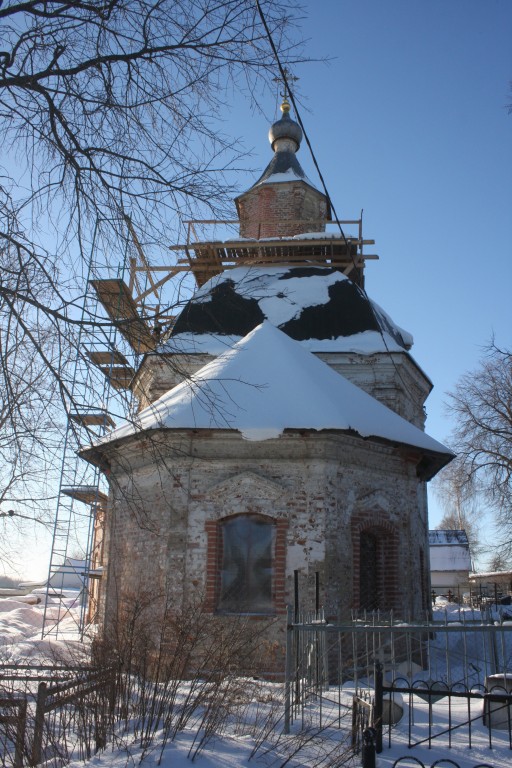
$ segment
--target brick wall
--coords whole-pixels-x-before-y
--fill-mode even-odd
[[[270,237],[287,237],[306,232],[319,232],[325,230],[327,206],[325,196],[302,181],[296,181],[259,185],[238,198],[241,237],[260,239]]]
[[[427,525],[424,505],[424,485],[416,477],[415,466],[391,447],[337,433],[286,433],[278,439],[255,443],[243,440],[238,433],[226,431],[155,431],[150,435],[131,439],[111,452],[112,497],[107,516],[108,576],[104,583],[105,622],[115,615],[123,595],[143,594],[182,605],[185,600],[203,594],[207,608],[214,613],[218,594],[219,548],[218,521],[240,514],[260,515],[274,521],[277,529],[274,568],[274,615],[282,615],[286,604],[293,604],[293,573],[298,570],[302,608],[314,608],[316,572],[320,576],[321,603],[330,616],[345,616],[358,605],[359,533],[367,528],[381,534],[386,543],[386,570],[382,575],[384,607],[403,608],[410,616],[419,616],[422,610],[420,548],[427,552]],[[269,641],[280,643],[283,639],[284,616],[269,629]]]

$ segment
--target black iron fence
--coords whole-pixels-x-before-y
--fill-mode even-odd
[[[412,756],[404,756],[397,759],[393,764],[393,768],[397,766],[402,766],[402,768],[415,768],[419,765],[419,768],[429,768],[429,766],[416,757]],[[432,762],[431,768],[460,768],[460,766],[455,760],[443,758]],[[491,763],[478,763],[472,767],[475,768],[495,768]]]
[[[372,707],[393,708],[396,694],[423,697],[428,703],[432,719],[432,707],[441,696],[448,700],[446,733],[463,731],[463,723],[452,723],[451,702],[456,698],[465,697],[467,710],[466,739],[471,739],[473,723],[484,715],[501,707],[506,719],[510,710],[510,694],[506,689],[512,681],[512,624],[505,623],[483,623],[481,614],[470,613],[469,620],[461,613],[458,621],[411,623],[381,614],[369,614],[344,624],[328,624],[319,613],[294,621],[291,613],[288,620],[285,704],[285,732],[290,732],[291,724],[320,727],[347,724],[347,710],[352,712],[355,747],[359,746],[368,720],[366,716],[370,699]],[[391,701],[374,701],[377,668],[382,668],[385,679],[395,681],[395,688],[387,686],[380,694],[391,697]],[[500,674],[504,688],[496,689],[497,682],[485,684],[487,680]],[[492,747],[492,724],[499,715],[495,714],[485,721],[490,723],[489,743]],[[410,717],[414,718],[414,699],[411,697]],[[373,723],[379,722],[379,715],[372,709]],[[355,699],[349,703],[348,690],[355,692]],[[426,738],[436,738],[433,726]],[[415,743],[411,730],[410,744]],[[506,721],[504,728],[511,734]]]
[[[488,748],[493,749],[493,734],[497,731],[508,736],[508,746],[512,751],[512,696],[504,685],[476,686],[469,689],[461,683],[449,686],[441,681],[429,682],[417,681],[411,685],[406,679],[395,679],[389,683],[384,682],[381,664],[376,664],[375,673],[374,720],[371,724],[376,730],[376,751],[381,753],[384,739],[390,748],[393,740],[393,717],[383,717],[384,704],[388,703],[388,712],[393,705],[400,706],[403,700],[403,696],[407,696],[407,718],[408,748],[425,745],[430,749],[437,738],[445,737],[445,746],[451,749],[455,738],[472,749],[474,726],[484,724],[487,728]],[[419,700],[427,701],[428,709],[427,722],[418,723],[416,716]],[[454,701],[464,703],[464,717],[454,715]]]

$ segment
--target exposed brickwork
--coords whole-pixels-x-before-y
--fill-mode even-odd
[[[378,587],[375,606],[384,610],[400,609],[402,602],[401,575],[398,566],[400,556],[399,547],[399,534],[396,526],[390,523],[388,515],[384,513],[359,513],[354,515],[351,522],[352,534],[353,562],[353,607],[358,608],[373,607],[361,605],[360,592],[360,580],[361,568],[375,568],[377,577]],[[367,563],[361,562],[360,544],[362,533],[372,533],[378,541],[377,558],[377,563]]]
[[[419,550],[428,551],[424,485],[416,477],[415,466],[386,446],[335,433],[287,433],[277,439],[251,444],[235,432],[199,432],[155,431],[143,440],[128,441],[112,452],[112,497],[107,518],[106,555],[110,566],[103,594],[108,616],[115,616],[119,594],[150,594],[154,600],[174,600],[180,605],[189,597],[203,594],[206,608],[214,614],[219,594],[219,521],[240,514],[263,515],[276,524],[274,575],[274,609],[283,618],[269,629],[268,643],[282,643],[285,606],[294,600],[294,570],[299,573],[301,607],[310,609],[315,603],[315,574],[319,574],[321,603],[329,616],[346,616],[359,602],[359,536],[362,530],[374,530],[386,544],[386,569],[380,573],[382,607],[405,607],[413,616],[422,614]]]
[[[238,198],[241,237],[260,239],[270,237],[287,237],[306,232],[320,232],[325,230],[327,207],[325,196],[302,181],[273,183],[265,183],[253,188]]]

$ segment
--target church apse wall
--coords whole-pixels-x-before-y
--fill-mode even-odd
[[[162,431],[113,450],[110,456],[112,487],[110,533],[106,547],[107,579],[103,605],[105,627],[112,623],[120,604],[149,594],[156,603],[164,601],[180,606],[199,596],[208,612],[220,617],[243,614],[257,620],[277,618],[270,634],[280,643],[284,642],[285,610],[294,600],[294,570],[299,572],[301,608],[312,610],[315,603],[315,572],[319,573],[321,604],[330,619],[347,618],[353,608],[392,609],[418,617],[426,600],[419,589],[412,593],[409,584],[420,584],[419,559],[414,553],[426,548],[427,528],[416,514],[419,481],[413,465],[391,447],[362,441],[347,435],[287,432],[278,439],[257,443],[245,441],[237,434],[224,432],[172,434]],[[374,546],[379,563],[366,578],[368,547]],[[237,536],[243,538],[243,546],[237,548]]]

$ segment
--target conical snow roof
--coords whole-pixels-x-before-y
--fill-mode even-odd
[[[422,452],[438,457],[430,464],[434,473],[453,456],[447,448],[395,413],[347,380],[268,322],[263,322],[232,348],[199,370],[192,378],[176,386],[139,414],[135,423],[118,428],[97,444],[95,449],[101,451],[101,446],[144,431],[156,429],[219,429],[238,430],[246,440],[261,441],[278,437],[287,429],[350,431],[364,438],[375,438],[416,448]],[[91,450],[83,451],[85,459]]]

